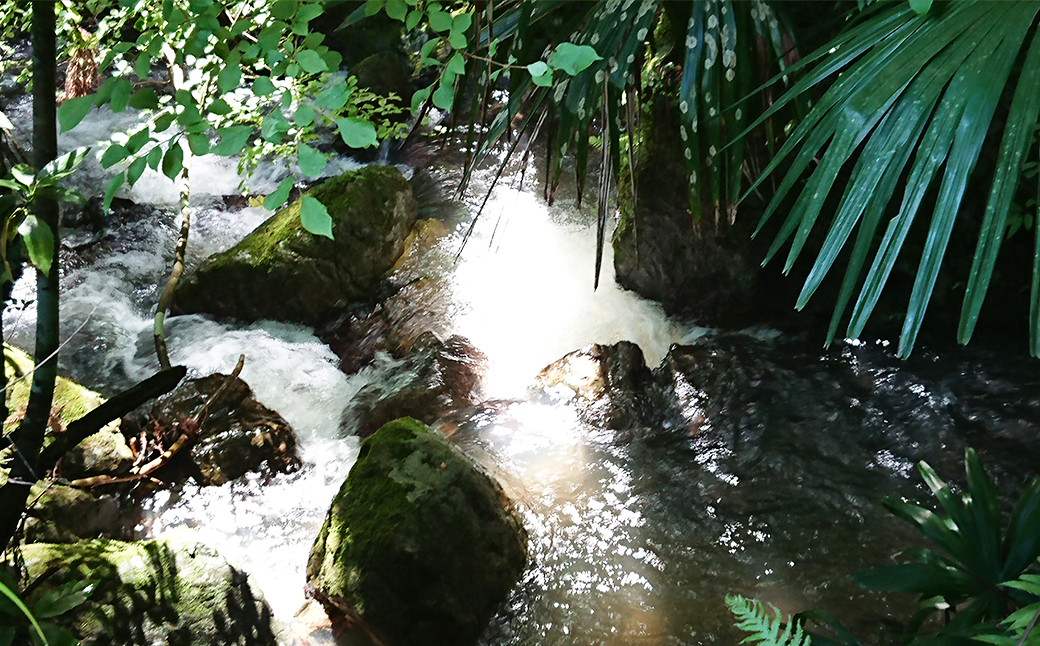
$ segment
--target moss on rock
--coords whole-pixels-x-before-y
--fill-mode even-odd
[[[235,246],[208,259],[177,289],[176,308],[178,312],[203,312],[246,320],[273,319],[314,324],[350,303],[370,300],[385,273],[391,268],[404,249],[404,242],[415,220],[417,207],[409,183],[394,166],[368,166],[326,181],[305,194],[321,200],[332,217],[334,240],[305,231],[300,220],[301,198],[274,215]]]
[[[176,646],[275,645],[276,641],[270,622],[270,611],[265,601],[252,592],[245,574],[231,566],[211,548],[183,540],[147,541],[130,543],[100,539],[69,544],[32,544],[23,547],[23,555],[30,579],[51,573],[34,594],[40,596],[69,581],[90,581],[94,588],[85,604],[57,620],[75,633],[84,646]]]
[[[499,485],[445,438],[410,417],[390,422],[364,441],[357,461],[333,502],[324,525],[312,549],[307,569],[309,586],[332,615],[340,614],[363,622],[390,646],[462,646],[475,643],[492,614],[518,579],[527,560],[526,533],[515,510]]]

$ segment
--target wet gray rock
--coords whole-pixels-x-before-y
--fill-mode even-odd
[[[543,369],[536,378],[536,388],[551,401],[565,401],[573,403],[586,423],[610,429],[629,429],[650,423],[654,416],[647,396],[652,377],[639,347],[634,343],[624,341],[611,345],[596,344],[569,354]]]
[[[418,339],[391,380],[371,383],[363,387],[355,397],[353,411],[348,420],[348,428],[362,437],[369,436],[389,421],[403,417],[412,417],[428,424],[455,411],[475,404],[480,400],[482,392],[481,377],[485,357],[465,338],[454,335],[443,342],[429,331]]]
[[[190,464],[187,470],[200,484],[219,485],[251,472],[269,473],[294,471],[299,465],[295,433],[285,419],[256,400],[251,389],[243,380],[234,377],[218,399],[213,402],[200,433],[188,451]],[[197,416],[216,391],[229,379],[228,375],[214,374],[203,378],[187,381],[153,407],[152,419],[167,424]]]
[[[93,495],[85,491],[54,482],[39,482],[33,486],[29,496],[24,529],[24,539],[26,543],[64,543],[100,537],[126,537],[128,522],[117,501],[109,495]]]

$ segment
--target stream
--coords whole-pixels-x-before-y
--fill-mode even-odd
[[[726,334],[667,318],[659,307],[615,286],[609,254],[598,291],[593,286],[594,209],[565,197],[549,208],[536,183],[521,189],[504,181],[487,205],[457,263],[454,258],[492,174],[477,174],[470,200],[460,205],[443,199],[457,180],[459,167],[448,159],[423,170],[401,169],[425,188],[422,215],[437,222],[390,279],[397,286],[412,286],[409,321],[441,336],[462,335],[486,356],[482,404],[453,416],[454,440],[498,477],[520,507],[531,536],[532,562],[481,640],[487,646],[531,644],[731,644],[740,641],[722,599],[729,592],[758,597],[791,612],[822,606],[868,636],[891,634],[887,616],[904,618],[906,602],[861,590],[850,574],[883,563],[918,539],[879,505],[885,495],[928,501],[913,464],[925,458],[947,478],[959,478],[964,447],[975,446],[1011,492],[1038,462],[1035,433],[1040,417],[1040,389],[1032,362],[986,350],[920,351],[911,362],[898,362],[885,342],[848,342],[821,353],[817,339],[794,338],[764,328]],[[142,538],[187,528],[247,571],[284,626],[284,644],[329,643],[329,635],[293,621],[302,603],[306,557],[333,496],[355,460],[359,444],[348,422],[359,390],[401,378],[407,364],[382,354],[355,374],[343,374],[333,351],[310,328],[271,321],[241,326],[192,315],[169,320],[171,358],[195,376],[231,371],[241,353],[247,356],[242,376],[263,403],[287,418],[299,436],[303,467],[290,475],[244,477],[226,485],[161,492],[146,503],[138,530]],[[71,218],[64,233],[62,373],[108,395],[153,373],[152,311],[172,257],[178,218],[174,185],[150,170],[102,222]],[[574,350],[622,341],[636,342],[653,373],[643,393],[652,415],[614,429],[591,422],[579,403],[532,390],[538,371]],[[232,245],[271,214],[236,197],[240,180],[232,162],[206,157],[193,160],[193,222],[189,265]],[[10,343],[31,348],[34,311],[32,283],[22,279],[3,318]],[[115,127],[116,116],[96,112],[59,142],[63,150],[96,140]],[[263,169],[251,187],[262,194],[280,178],[275,169]],[[105,186],[102,170],[92,161],[79,186]]]

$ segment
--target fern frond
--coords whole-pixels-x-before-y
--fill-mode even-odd
[[[756,643],[760,646],[811,646],[811,638],[803,632],[800,624],[792,619],[785,624],[783,616],[779,609],[771,604],[765,604],[760,601],[746,598],[741,595],[727,595],[725,601],[737,620],[736,627],[750,634],[740,643]]]

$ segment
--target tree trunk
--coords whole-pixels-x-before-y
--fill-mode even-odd
[[[30,487],[38,479],[37,464],[51,412],[55,380],[57,375],[57,354],[59,342],[58,307],[59,298],[58,225],[58,206],[53,199],[38,198],[34,204],[37,218],[51,228],[54,235],[54,254],[50,270],[45,274],[37,269],[37,313],[35,357],[36,364],[25,418],[10,439],[16,450],[8,481],[0,490],[0,548],[6,548],[15,533],[25,507]],[[51,0],[32,0],[33,89],[33,164],[38,171],[57,156],[56,109],[56,68],[55,3]]]

